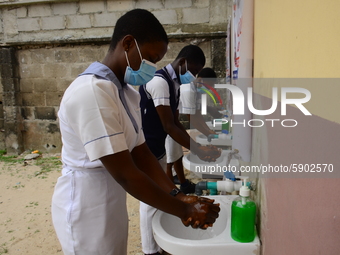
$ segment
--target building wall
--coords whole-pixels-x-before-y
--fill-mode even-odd
[[[55,1],[51,0],[41,4],[42,1],[7,1],[0,4],[2,12],[2,39],[6,44],[29,43],[54,42],[90,41],[94,39],[105,40],[110,38],[113,30],[113,26],[119,17],[127,11],[136,8],[148,9],[158,18],[165,27],[170,37],[189,36],[192,34],[200,35],[225,33],[227,17],[228,1],[208,0],[145,0],[133,1],[129,0],[121,1]]]
[[[21,110],[24,126],[23,143],[27,149],[38,149],[42,151],[60,151],[61,147],[61,142],[57,114],[60,102],[64,92],[68,86],[78,74],[85,70],[89,63],[102,60],[107,49],[107,45],[79,45],[74,47],[70,46],[39,48],[31,48],[18,50],[17,54],[19,61],[20,80]]]
[[[289,106],[286,117],[281,116],[280,112],[273,114],[270,118],[292,118],[298,120],[298,126],[294,128],[271,128],[268,124],[263,128],[253,130],[253,162],[275,165],[303,164],[333,164],[335,170],[331,173],[316,174],[308,173],[282,175],[276,174],[260,179],[257,194],[259,205],[260,231],[263,255],[307,254],[340,254],[340,205],[338,195],[340,191],[339,179],[340,161],[338,155],[340,147],[339,142],[340,122],[339,105],[337,97],[340,93],[339,78],[340,61],[338,57],[340,53],[339,41],[340,31],[336,25],[340,20],[338,13],[340,2],[331,0],[317,1],[301,0],[297,1],[289,0],[284,1],[278,0],[256,0],[255,4],[254,63],[254,88],[258,103],[264,109],[269,109],[271,105],[271,93],[273,87],[300,87],[308,89],[311,93],[311,100],[304,105],[313,115],[305,116],[298,108]]]
[[[64,91],[73,79],[86,68],[89,63],[102,60],[106,52],[117,19],[127,11],[136,8],[148,9],[159,19],[167,31],[170,41],[168,52],[157,67],[161,67],[174,59],[181,48],[188,44],[195,44],[200,46],[206,54],[207,61],[206,65],[214,68],[222,78],[225,74],[225,42],[227,17],[230,10],[229,1],[205,0],[195,0],[173,1],[168,0],[110,1],[40,1],[19,1],[0,1],[0,37],[1,49],[7,54],[9,49],[16,62],[11,65],[17,67],[19,77],[13,77],[5,71],[1,72],[4,79],[11,81],[7,95],[16,95],[9,106],[4,111],[3,124],[3,143],[0,142],[0,149],[5,149],[9,152],[19,153],[23,150],[36,149],[51,152],[59,152],[61,148],[60,135],[57,118],[58,107]],[[9,125],[8,117],[14,108],[17,113],[12,119],[13,124]],[[10,96],[2,99],[3,104],[8,104]],[[2,67],[9,66],[3,59]]]

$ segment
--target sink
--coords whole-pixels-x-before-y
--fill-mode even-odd
[[[240,243],[233,240],[230,235],[230,226],[231,222],[230,211],[232,201],[239,196],[233,195],[218,195],[216,196],[208,196],[208,198],[215,199],[215,203],[220,203],[221,210],[218,218],[212,227],[206,230],[196,229],[189,227],[185,227],[182,223],[180,219],[174,216],[163,212],[159,210],[156,212],[152,220],[153,233],[156,241],[161,248],[172,255],[201,255],[212,254],[217,255],[221,254],[246,255],[260,255],[260,241],[257,234],[253,242],[247,243]]]
[[[207,162],[202,160],[196,155],[191,153],[191,152],[183,156],[183,166],[190,171],[194,172],[198,177],[203,178],[215,178],[223,177],[225,171],[232,169],[235,175],[239,175],[239,161],[236,159],[231,159],[228,169],[226,165],[228,159],[228,155],[232,150],[222,150],[221,156],[214,162]]]
[[[222,129],[222,123],[220,122],[215,123],[215,125],[211,122],[213,121],[207,121],[206,123],[209,128],[210,129],[216,131],[221,131]]]

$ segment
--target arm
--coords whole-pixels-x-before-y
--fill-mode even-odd
[[[182,125],[179,121],[178,119],[178,115],[174,116],[173,114],[170,106],[159,105],[156,108],[158,115],[159,116],[162,123],[162,125],[166,133],[167,133],[178,143],[184,147],[192,151],[196,154],[200,154],[199,144],[198,144],[191,138]]]
[[[184,132],[188,134],[186,130],[182,124],[179,120],[179,112],[177,109],[174,119],[175,125],[179,128]]]
[[[204,161],[215,161],[221,155],[221,151],[216,148],[218,147],[212,146],[202,146],[194,141],[189,135],[186,131],[181,123],[179,122],[178,117],[174,117],[172,112],[170,106],[165,106],[161,105],[156,107],[156,109],[161,120],[164,130],[178,143],[191,151]]]
[[[138,169],[142,171],[150,178],[168,194],[176,187],[172,181],[168,177],[162,168],[157,159],[151,152],[145,142],[142,145],[135,147],[131,153],[132,158],[134,162]],[[184,194],[179,194],[175,197],[179,197]]]
[[[143,172],[138,169],[133,160],[128,150],[105,156],[100,159],[105,167],[117,182],[130,194],[134,197],[150,205],[165,211],[183,219],[183,218],[187,217],[188,208],[179,200],[167,194],[168,193],[159,186]],[[182,208],[182,211],[179,210],[175,208]]]
[[[197,109],[198,99],[197,88],[191,84],[183,84],[185,85],[181,85],[180,90],[181,94],[180,95],[181,109],[182,114],[186,114],[190,122],[190,125],[198,130],[202,133],[207,136],[210,134],[214,134],[215,132],[209,129],[199,109]]]
[[[155,158],[144,143],[133,150],[130,155],[128,150],[105,156],[100,159],[105,167],[113,177],[129,194],[142,201],[163,211],[174,215],[182,219],[183,224],[187,226],[191,225],[194,227],[204,227],[204,225],[211,225],[218,216],[219,206],[211,203],[197,201],[191,204],[186,203],[177,198],[170,195],[169,193],[174,186],[170,181],[161,168]],[[142,166],[143,171],[137,168]],[[162,182],[162,187],[157,184]],[[151,174],[149,178],[147,174]]]
[[[220,113],[218,108],[211,106],[207,106],[207,112],[215,119],[221,118],[222,116],[222,114]]]
[[[210,159],[207,151],[200,148],[200,145],[195,142],[188,134],[178,119],[178,115],[174,116],[174,115],[169,104],[169,90],[167,82],[163,78],[159,77],[155,77],[147,84],[146,88],[148,92],[153,98],[157,113],[161,121],[164,130],[168,134],[178,143],[186,148],[190,150],[204,160],[208,158]]]
[[[139,169],[145,173],[159,186],[168,194],[176,187],[172,181],[168,177],[162,168],[155,156],[151,152],[145,143],[134,149],[131,153],[134,162]],[[175,197],[186,203],[194,203],[198,201],[205,203],[213,204],[214,200],[209,199],[201,197],[185,195],[185,194],[181,192]],[[205,229],[209,226],[214,225],[210,223],[200,227]],[[147,159],[148,164],[144,164]],[[216,210],[216,207],[213,209]]]
[[[207,136],[210,134],[216,134],[215,131],[211,130],[207,125],[202,115],[201,115],[199,111],[196,111],[195,114],[191,115],[187,115],[191,125],[197,129],[199,131],[206,136]]]

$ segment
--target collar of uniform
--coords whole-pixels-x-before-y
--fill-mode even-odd
[[[174,69],[173,68],[171,64],[171,63],[167,65],[166,68],[172,80],[175,80],[177,83],[177,76]]]
[[[179,82],[176,74],[175,71],[172,66],[171,63],[169,64],[165,67],[167,70],[171,78],[174,82],[175,89],[177,92],[178,88],[179,90],[180,84]]]
[[[116,76],[112,71],[112,70],[105,65],[99,62],[94,62],[81,74],[79,75],[93,74],[102,79],[109,80],[113,82],[117,87],[119,89],[126,87],[120,83]]]

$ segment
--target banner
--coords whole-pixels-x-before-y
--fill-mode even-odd
[[[232,68],[233,80],[239,79],[238,78],[239,65],[240,57],[240,45],[242,30],[241,31],[242,25],[242,16],[244,0],[234,0],[233,13],[233,34],[232,32],[233,38],[232,37],[233,43],[233,53],[234,51],[232,62]]]

